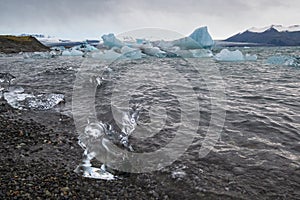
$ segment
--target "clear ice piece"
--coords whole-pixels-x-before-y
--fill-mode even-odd
[[[116,177],[112,174],[106,171],[105,166],[106,165],[102,165],[101,168],[92,167],[91,163],[90,161],[95,157],[95,153],[94,152],[90,153],[88,153],[88,150],[85,150],[82,162],[81,164],[77,166],[77,168],[73,171],[80,175],[87,178],[91,178],[105,180],[114,180]]]

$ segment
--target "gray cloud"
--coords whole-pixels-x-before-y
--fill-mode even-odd
[[[299,23],[300,16],[298,9],[300,6],[300,1],[287,0],[283,1],[279,0],[254,0],[250,1],[238,0],[154,0],[88,0],[84,1],[74,0],[54,0],[50,1],[46,0],[0,0],[1,5],[0,10],[0,34],[16,34],[25,32],[32,33],[43,33],[68,38],[77,38],[100,37],[101,33],[114,32],[118,33],[132,29],[147,27],[158,27],[173,30],[187,35],[197,27],[207,25],[211,33],[214,38],[224,38],[243,30],[253,26],[264,26],[272,24],[277,24],[290,25]]]

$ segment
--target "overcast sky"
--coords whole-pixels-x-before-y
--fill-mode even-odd
[[[101,34],[113,32],[117,34],[135,29],[149,27],[166,29],[175,31],[185,35],[189,34],[196,28],[202,26],[208,26],[209,31],[214,39],[224,39],[232,35],[254,26],[259,27],[267,26],[273,24],[281,24],[287,26],[296,24],[300,24],[300,0],[182,0],[0,0],[0,34],[40,33],[60,37],[66,39],[75,39],[100,38]]]

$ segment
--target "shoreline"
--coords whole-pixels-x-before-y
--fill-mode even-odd
[[[179,176],[174,178],[169,172],[178,169],[182,164],[176,161],[167,170],[163,169],[152,173],[136,174],[122,173],[119,180],[108,181],[85,178],[79,176],[73,171],[80,162],[83,151],[77,143],[77,138],[72,118],[60,114],[53,111],[35,111],[17,110],[10,107],[5,101],[0,100],[0,130],[1,142],[0,147],[1,159],[0,174],[1,186],[0,195],[1,199],[14,199],[18,198],[27,199],[231,199],[266,198],[284,198],[284,194],[290,197],[296,197],[296,191],[287,195],[287,191],[292,191],[296,186],[297,175],[287,170],[285,175],[281,174],[277,175],[275,171],[264,171],[265,169],[257,167],[247,169],[237,166],[229,160],[213,153],[202,159],[198,158],[195,166],[191,166],[185,170],[187,174],[185,179],[197,181],[198,187],[193,188]],[[275,179],[282,176],[286,185],[279,184]],[[274,184],[268,183],[269,178]],[[263,183],[257,186],[259,180]],[[289,180],[285,178],[295,176]],[[196,175],[195,171],[200,171]]]

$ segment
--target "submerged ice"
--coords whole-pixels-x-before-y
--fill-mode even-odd
[[[278,65],[290,66],[299,67],[300,65],[300,58],[298,58],[293,56],[277,55],[279,56],[275,55],[277,56],[272,56],[267,59],[267,63],[269,64]]]

